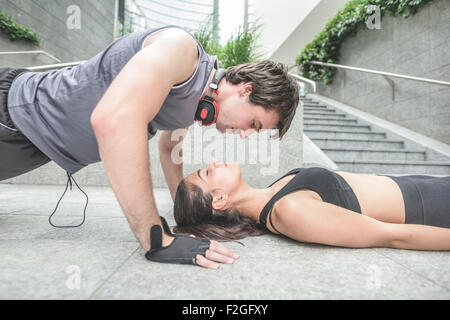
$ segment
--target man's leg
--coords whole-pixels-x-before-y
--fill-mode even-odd
[[[48,157],[44,154],[27,138],[16,128],[9,115],[7,103],[9,90],[14,79],[22,72],[27,71],[26,69],[0,68],[0,181],[12,178],[23,174],[33,170],[51,161]]]

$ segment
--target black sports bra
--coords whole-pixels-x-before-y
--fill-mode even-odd
[[[324,202],[330,203],[356,212],[361,213],[360,205],[357,198],[352,189],[342,177],[334,172],[324,168],[316,167],[310,168],[298,168],[292,170],[267,187],[269,187],[285,177],[292,174],[296,174],[289,182],[270,199],[261,212],[259,219],[261,225],[267,230],[267,218],[269,215],[269,222],[274,230],[280,233],[274,226],[271,219],[271,214],[274,203],[286,195],[299,190],[306,189],[314,191],[320,195]]]

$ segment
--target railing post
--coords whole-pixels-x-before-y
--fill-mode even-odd
[[[118,35],[117,32],[119,31],[117,30],[118,24],[118,18],[119,4],[119,0],[115,0],[114,16],[114,20],[113,41],[115,41]]]
[[[396,100],[395,99],[395,82],[391,79],[388,77],[384,75],[383,74],[383,78],[387,81],[391,88],[392,92],[392,101]]]

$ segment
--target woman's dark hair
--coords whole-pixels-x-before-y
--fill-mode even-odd
[[[188,182],[183,179],[180,183],[177,189],[174,205],[174,215],[177,225],[173,231],[179,233],[194,234],[195,236],[222,241],[233,241],[242,239],[249,236],[258,236],[266,233],[264,229],[252,219],[242,216],[239,212],[234,209],[225,210],[221,211],[213,209],[212,204],[213,196],[208,193],[204,193],[202,189],[196,185]]]
[[[299,86],[296,80],[288,73],[288,69],[286,65],[268,60],[263,61],[252,62],[230,67],[226,70],[226,77],[227,81],[235,85],[237,84],[251,82],[252,84],[252,92],[249,97],[250,103],[260,106],[267,110],[275,110],[279,115],[279,121],[277,125],[278,133],[280,140],[288,130],[295,115],[299,102]]]

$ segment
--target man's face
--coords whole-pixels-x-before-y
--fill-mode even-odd
[[[217,101],[219,105],[220,109],[216,124],[217,130],[223,133],[239,134],[244,139],[251,135],[253,133],[262,130],[276,128],[279,121],[279,114],[274,110],[267,111],[263,107],[252,104],[249,101],[249,96],[252,90],[251,83],[242,83],[238,85],[232,85],[224,87],[222,92],[218,97]]]

